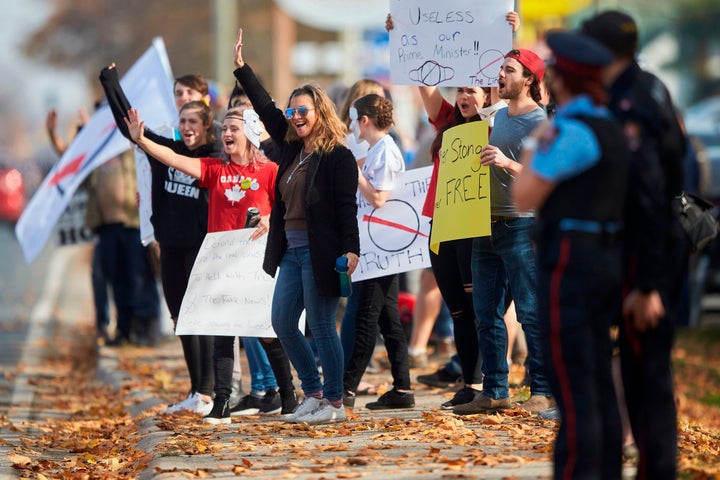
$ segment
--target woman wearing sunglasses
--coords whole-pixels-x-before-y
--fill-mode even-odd
[[[336,315],[340,294],[340,280],[335,268],[336,258],[343,256],[347,258],[348,274],[352,274],[358,264],[359,244],[356,197],[358,170],[352,154],[344,145],[345,128],[337,116],[331,98],[316,85],[305,85],[293,91],[285,111],[278,108],[242,57],[242,30],[240,28],[234,50],[235,77],[243,88],[277,146],[277,155],[272,156],[279,166],[263,268],[274,277],[279,267],[272,305],[272,325],[301,380],[304,399],[292,415],[286,418],[287,422],[328,423],[346,420],[343,404],[343,352],[336,326]],[[317,345],[324,378],[323,384],[310,344],[298,327],[298,320],[304,308],[313,339]]]

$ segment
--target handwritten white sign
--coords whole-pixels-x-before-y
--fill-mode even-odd
[[[390,64],[392,84],[453,87],[472,86],[485,87],[497,85],[498,73],[505,54],[512,48],[512,30],[505,17],[514,7],[514,0],[448,0],[440,2],[436,0],[390,0],[390,7],[394,28],[390,32]]]
[[[262,270],[262,266],[267,236],[251,242],[249,238],[254,229],[207,233],[195,263],[181,308],[176,331],[177,335],[206,335],[276,337],[271,325],[271,309],[275,280]],[[420,215],[433,168],[429,166],[404,172],[398,176],[397,185],[389,201],[381,209],[375,209],[358,195],[361,254],[358,267],[351,277],[353,281],[362,280],[429,267],[428,240],[430,230],[429,219]],[[299,330],[304,331],[304,314],[300,321]]]
[[[428,240],[430,229],[429,219],[421,215],[422,209],[431,175],[432,166],[401,172],[397,178],[396,186],[390,198],[382,208],[376,210],[358,192],[358,220],[360,235],[360,257],[358,267],[352,275],[352,280],[357,281],[429,267]]]
[[[254,229],[207,233],[196,259],[182,304],[176,329],[178,335],[209,335],[232,336],[276,337],[271,324],[271,302],[276,281],[262,270],[262,266],[267,236],[251,242],[249,238]],[[301,318],[300,330],[305,328]]]

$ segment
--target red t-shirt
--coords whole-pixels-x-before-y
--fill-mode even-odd
[[[278,167],[276,163],[268,162],[255,165],[239,165],[233,162],[227,163],[215,158],[201,158],[201,177],[199,182],[200,186],[208,189],[209,195],[208,220],[208,232],[214,232],[232,230],[244,228],[248,208],[255,207],[260,210],[260,215],[266,215],[270,214],[274,196],[275,183]]]
[[[439,154],[435,153],[432,157],[433,163],[433,167],[431,177],[422,211],[422,215],[431,218],[433,217],[434,209],[434,205],[436,194],[438,177],[439,161]],[[430,122],[437,132],[452,120],[454,106],[449,103],[444,98],[438,115],[434,121],[430,119]]]

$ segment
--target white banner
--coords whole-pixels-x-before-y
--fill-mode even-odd
[[[404,171],[398,175],[396,185],[390,198],[382,208],[376,209],[367,203],[360,193],[358,193],[358,220],[360,235],[360,257],[358,267],[352,275],[352,280],[357,281],[430,267],[428,244],[430,229],[429,219],[421,214],[432,170],[432,166]]]
[[[52,230],[81,182],[98,166],[127,150],[130,144],[117,129],[111,111],[107,105],[102,105],[93,115],[46,177],[24,210],[15,228],[16,235],[28,264],[36,257],[48,239]],[[170,127],[176,120],[177,114],[172,91],[172,75],[164,44],[161,38],[156,38],[152,45],[128,71],[121,81],[121,85],[132,105],[141,111],[146,125],[155,131]]]
[[[394,28],[390,32],[390,65],[392,84],[405,85],[454,87],[475,86],[481,87],[496,86],[498,73],[505,54],[512,48],[512,30],[505,17],[514,7],[514,0],[448,0],[440,2],[436,0],[390,0],[390,7]]]
[[[207,234],[196,259],[182,304],[176,328],[176,335],[201,335],[277,337],[271,325],[271,304],[276,281],[261,269],[267,240],[267,234],[253,242],[249,238],[255,228],[211,233]],[[302,315],[299,328],[304,331],[304,317]]]
[[[69,202],[65,211],[58,220],[55,231],[55,235],[56,245],[61,246],[75,245],[81,243],[94,242],[96,238],[95,233],[86,224],[86,218],[88,195],[87,189],[80,187],[75,193]]]
[[[135,145],[134,151],[137,181],[141,243],[146,246],[154,241],[154,228],[151,222],[152,210],[152,200],[151,196],[152,190],[152,174],[150,164],[146,154],[143,150]]]

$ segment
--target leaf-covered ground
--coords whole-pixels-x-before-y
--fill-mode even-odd
[[[161,349],[127,348],[114,349],[119,369],[129,374],[120,390],[113,390],[95,379],[96,353],[91,329],[76,328],[71,332],[57,332],[57,338],[47,343],[50,358],[39,367],[4,373],[8,379],[24,370],[36,391],[37,414],[20,423],[11,422],[12,414],[0,416],[1,444],[21,479],[95,479],[136,478],[150,468],[155,478],[205,478],[218,474],[252,476],[265,472],[276,478],[299,478],[300,473],[314,473],[316,479],[372,477],[376,472],[421,473],[434,468],[438,478],[473,478],[472,469],[481,466],[514,466],[518,468],[550,460],[555,425],[514,409],[502,415],[483,415],[460,418],[438,410],[380,418],[364,412],[352,414],[348,423],[322,427],[292,427],[269,417],[234,418],[231,427],[201,425],[199,417],[189,414],[160,415],[165,404],[152,404],[153,397],[172,402],[185,396],[187,385],[176,339],[168,340]],[[720,327],[679,333],[675,355],[680,431],[679,462],[681,477],[693,479],[720,478]],[[189,455],[199,461],[191,468],[170,467],[177,456]],[[152,440],[139,434],[150,420],[155,426]],[[452,395],[452,390],[431,390],[441,400]],[[389,379],[387,372],[371,377],[380,383]],[[512,392],[517,399],[527,395],[526,390],[517,389]],[[279,464],[277,458],[294,458],[298,461]],[[362,449],[355,446],[362,439]],[[154,455],[144,453],[150,448]]]

